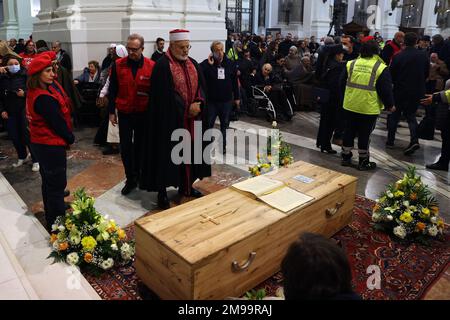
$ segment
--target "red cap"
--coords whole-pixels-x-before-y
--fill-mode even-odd
[[[55,52],[53,51],[46,51],[40,54],[43,55],[47,55],[52,61],[57,60],[57,56]]]
[[[50,66],[52,66],[52,61],[50,57],[46,54],[42,54],[37,57],[33,59],[28,68],[28,75],[31,76],[38,73],[42,71],[46,68]]]
[[[365,43],[369,41],[375,40],[376,39],[372,36],[367,36],[362,39],[362,43]]]

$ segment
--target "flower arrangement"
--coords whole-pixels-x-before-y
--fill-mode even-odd
[[[275,166],[273,163],[275,161],[276,164],[278,158],[278,167],[287,167],[294,162],[294,160],[290,146],[284,141],[280,131],[278,130],[277,126],[277,122],[274,121],[272,124],[272,135],[268,137],[267,145],[266,156],[263,156],[259,154],[257,156],[257,163],[255,166],[249,167],[249,171],[253,177],[259,176],[263,174],[267,173],[273,170]],[[276,154],[272,155],[272,151],[275,151]]]
[[[65,262],[70,265],[83,267],[95,273],[100,273],[111,268],[116,265],[125,264],[131,261],[135,253],[134,242],[127,242],[125,231],[116,225],[115,220],[108,220],[96,211],[94,207],[95,199],[86,195],[84,189],[79,189],[74,195],[74,201],[71,205],[71,209],[63,216],[59,216],[52,227],[52,232],[50,240],[53,249],[48,258],[53,258],[55,262]]]
[[[377,228],[393,233],[397,237],[401,239],[409,239],[424,240],[431,238],[436,238],[443,235],[445,227],[444,220],[439,217],[439,207],[435,198],[431,196],[431,193],[426,185],[421,181],[421,177],[416,174],[416,168],[410,167],[402,179],[393,184],[389,185],[387,189],[376,202],[377,202],[373,209],[372,219],[376,224]]]

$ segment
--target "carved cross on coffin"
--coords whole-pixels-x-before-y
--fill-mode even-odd
[[[220,225],[220,222],[216,220],[216,219],[229,215],[231,215],[237,212],[238,210],[239,209],[234,209],[236,210],[226,212],[224,213],[220,213],[216,215],[210,216],[206,214],[201,214],[200,216],[205,219],[200,221],[203,224],[210,222],[211,222],[216,225]]]

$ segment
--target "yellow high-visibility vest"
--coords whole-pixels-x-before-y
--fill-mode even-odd
[[[228,58],[233,61],[237,61],[239,58],[238,54],[236,50],[233,49],[235,48],[230,48],[227,55]]]
[[[379,115],[383,109],[383,104],[376,90],[376,84],[383,71],[387,68],[386,64],[383,61],[377,54],[371,58],[360,58],[347,62],[347,68],[348,76],[345,93],[344,103],[343,107],[346,110],[362,114],[373,115]]]

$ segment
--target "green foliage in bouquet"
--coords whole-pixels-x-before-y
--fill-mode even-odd
[[[263,300],[266,296],[267,295],[265,289],[261,289],[257,291],[254,289],[245,293],[245,299],[250,300]]]
[[[124,230],[117,226],[114,220],[108,220],[96,211],[94,207],[95,199],[86,195],[84,189],[78,189],[74,195],[74,200],[69,211],[63,216],[59,216],[52,227],[52,232],[50,240],[53,249],[48,258],[54,258],[54,263],[61,262],[65,262],[71,265],[80,267],[97,274],[109,269],[116,265],[123,265],[129,262],[133,259],[135,251],[134,243],[126,240],[128,239]]]
[[[294,162],[290,145],[283,141],[282,133],[277,129],[277,123],[273,121],[272,126],[272,135],[269,136],[267,140],[267,146],[266,151],[264,156],[258,154],[257,159],[257,163],[255,166],[249,167],[249,171],[253,177],[259,176],[263,174],[267,173],[273,170],[275,166],[272,161],[278,161],[278,167],[287,167]],[[272,155],[272,151],[275,151],[276,154]]]
[[[425,241],[431,238],[437,238],[443,235],[445,227],[445,223],[439,216],[439,207],[437,202],[426,185],[421,181],[421,177],[416,174],[416,168],[410,167],[402,179],[388,186],[386,191],[381,195],[373,209],[372,219],[376,224],[376,228],[384,231],[391,232],[398,238],[421,241]]]

